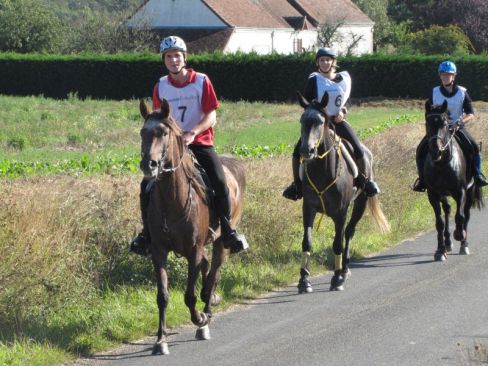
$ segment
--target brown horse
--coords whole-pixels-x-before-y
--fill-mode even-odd
[[[192,155],[182,139],[182,132],[177,123],[170,114],[170,106],[166,100],[162,101],[161,111],[149,113],[145,104],[141,99],[140,112],[145,121],[140,133],[142,141],[141,148],[141,166],[145,179],[149,180],[150,200],[147,217],[151,240],[151,254],[157,280],[157,301],[159,312],[159,325],[156,343],[153,348],[153,354],[168,354],[166,323],[166,309],[169,300],[167,266],[168,253],[172,251],[188,260],[187,288],[185,294],[185,303],[190,312],[191,320],[198,328],[196,335],[197,339],[210,339],[208,324],[212,315],[211,306],[216,304],[215,290],[220,276],[220,268],[228,254],[220,238],[219,220],[212,208],[212,199],[205,187],[200,171],[195,165]],[[230,157],[221,157],[224,167],[232,210],[232,225],[236,225],[241,216],[245,181],[244,168],[237,160]],[[201,300],[205,303],[203,313],[196,309],[196,286],[200,272],[202,276]],[[210,270],[206,244],[213,242],[212,260]]]
[[[301,126],[301,139],[300,154],[302,159],[303,175],[303,223],[304,231],[302,243],[302,262],[298,287],[299,293],[312,292],[312,286],[309,279],[310,271],[309,264],[312,245],[312,228],[317,213],[327,214],[333,220],[335,228],[335,235],[333,243],[333,251],[335,256],[334,275],[331,280],[330,290],[342,290],[346,279],[350,273],[348,266],[349,262],[349,248],[350,242],[354,235],[356,226],[368,206],[373,219],[383,233],[389,231],[390,227],[381,209],[377,196],[369,197],[363,192],[357,191],[353,184],[357,169],[348,157],[348,151],[342,147],[343,142],[335,136],[329,125],[329,121],[325,111],[328,101],[328,95],[326,92],[321,101],[308,101],[299,93],[299,101],[304,110],[300,120]],[[365,155],[369,162],[367,174],[368,178],[373,179],[372,162],[372,154],[367,148],[363,146]],[[353,201],[353,210],[349,221],[346,226],[348,208]]]

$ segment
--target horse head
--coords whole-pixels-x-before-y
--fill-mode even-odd
[[[141,98],[140,105],[140,113],[144,120],[144,125],[140,131],[141,141],[141,157],[140,168],[144,174],[145,179],[154,179],[163,173],[168,172],[173,172],[179,165],[175,167],[175,160],[179,160],[178,165],[181,161],[181,157],[184,151],[184,145],[181,136],[181,130],[177,123],[171,115],[169,103],[163,98],[160,109],[149,113],[146,105]]]
[[[445,154],[450,150],[447,149],[450,145],[452,135],[449,130],[448,116],[447,111],[447,100],[442,105],[438,106],[433,105],[430,101],[426,101],[425,108],[426,134],[428,138],[428,148],[433,162],[440,162],[443,158],[446,159],[449,157]]]
[[[325,111],[329,97],[327,92],[325,93],[320,102],[316,100],[308,101],[302,94],[298,92],[299,103],[304,109],[300,119],[301,127],[301,139],[300,154],[303,159],[312,159],[317,157],[318,147],[324,139],[325,133],[328,133],[328,118]]]

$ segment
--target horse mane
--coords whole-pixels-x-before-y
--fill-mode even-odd
[[[161,111],[157,110],[150,114],[150,117],[159,121],[168,127],[171,132],[171,136],[173,136],[175,141],[178,145],[180,152],[184,151],[182,156],[181,167],[185,173],[198,196],[208,205],[208,199],[205,187],[203,185],[200,173],[193,161],[193,155],[188,147],[183,141],[182,134],[182,130],[175,119],[170,114],[166,119]]]

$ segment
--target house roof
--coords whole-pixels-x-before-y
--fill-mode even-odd
[[[199,0],[205,5],[218,17],[230,27],[267,28],[278,28],[311,29],[323,23],[355,23],[374,24],[368,16],[364,13],[350,0]],[[150,0],[145,0],[138,8],[135,12],[137,12]]]
[[[284,18],[286,16],[301,16],[286,0],[201,0],[224,21],[230,26],[235,27],[264,28],[290,28],[290,26]]]
[[[287,0],[295,6],[299,10],[301,14],[305,16],[315,25],[326,23],[337,23],[374,24],[374,22],[364,13],[359,8],[359,7],[350,0]]]

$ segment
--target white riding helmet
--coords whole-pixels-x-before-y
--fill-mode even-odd
[[[185,42],[180,37],[176,36],[169,36],[165,38],[164,38],[160,44],[160,53],[164,53],[170,50],[175,50],[187,53],[187,48]]]

